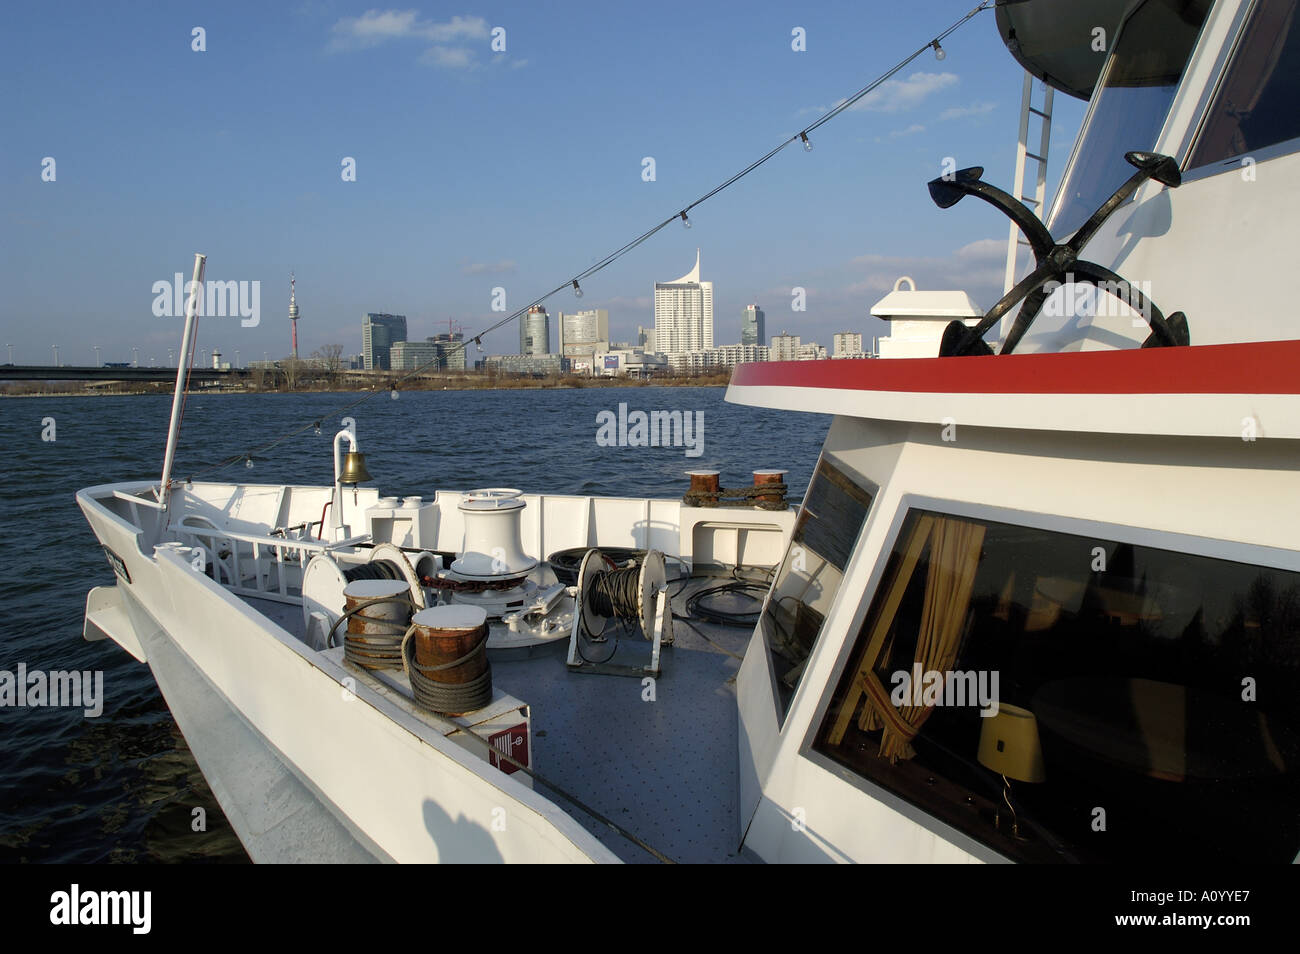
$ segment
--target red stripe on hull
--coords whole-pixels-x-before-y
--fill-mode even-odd
[[[737,365],[730,382],[733,386],[794,387],[871,391],[949,393],[1100,394],[1168,394],[1172,393],[1225,394],[1300,394],[1300,340],[1183,347],[1023,355],[905,359],[861,359],[752,363]]]

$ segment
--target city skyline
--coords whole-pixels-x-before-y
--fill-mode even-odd
[[[153,10],[77,7],[77,29],[38,8],[17,8],[0,45],[9,89],[0,189],[12,252],[0,264],[7,291],[0,313],[16,364],[50,362],[56,344],[63,364],[131,360],[132,351],[161,358],[180,341],[180,317],[151,314],[152,286],[186,268],[196,250],[208,254],[208,280],[265,285],[257,322],[205,317],[199,341],[226,354],[286,356],[291,350],[282,281],[293,270],[300,291],[299,355],[355,339],[355,315],[369,311],[406,314],[421,329],[460,320],[469,339],[695,198],[818,116],[967,10],[947,0],[925,0],[900,9],[882,2],[850,9],[760,5],[737,10],[665,3],[663,23],[600,5],[573,3],[549,13],[518,3],[488,13],[390,10],[335,3],[280,9],[250,4]],[[935,210],[924,188],[946,157],[987,167],[989,181],[1009,185],[1022,75],[1002,48],[989,13],[944,40],[945,60],[925,55],[862,102],[813,134],[814,150],[788,149],[741,183],[690,213],[690,230],[673,226],[584,283],[582,300],[565,290],[545,301],[548,312],[606,308],[616,340],[654,322],[650,284],[702,246],[728,343],[736,316],[747,303],[762,302],[770,323],[823,342],[840,329],[883,334],[866,312],[901,273],[914,275],[922,287],[966,289],[985,307],[996,297],[1007,239],[1002,223],[982,209]],[[1083,106],[1058,103],[1049,185],[1054,183]],[[514,326],[483,336],[488,352],[511,353]],[[671,67],[652,54],[669,41],[688,70]],[[727,51],[745,50],[753,69],[734,76]],[[581,151],[551,148],[575,129],[588,143]],[[519,152],[499,148],[507,140],[537,141],[543,147]],[[669,26],[688,11],[695,26],[685,34]],[[792,50],[791,30],[806,31],[806,50]],[[505,30],[505,51],[492,51],[490,33]],[[583,71],[543,69],[582,58]],[[692,108],[663,111],[663,102],[690,103]]]

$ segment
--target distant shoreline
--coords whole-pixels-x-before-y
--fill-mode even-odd
[[[575,378],[541,382],[527,379],[498,379],[489,383],[462,378],[414,383],[409,380],[401,383],[397,390],[413,392],[432,391],[575,390],[617,388],[727,387],[730,374],[651,379],[647,380],[618,377]],[[0,390],[0,398],[65,397],[107,397],[153,395],[172,395],[175,386],[156,383],[143,386],[138,385],[116,390],[83,387],[79,390],[17,390],[13,384]],[[257,389],[189,388],[186,393],[191,395],[214,396],[337,394],[359,394],[389,389],[389,384],[367,388],[317,387],[294,389]]]

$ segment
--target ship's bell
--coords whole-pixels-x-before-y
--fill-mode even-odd
[[[351,451],[346,453],[338,481],[340,485],[355,485],[361,482],[368,481],[373,479],[366,466],[364,453],[356,451]]]

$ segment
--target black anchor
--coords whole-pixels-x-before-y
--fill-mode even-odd
[[[931,197],[940,208],[950,208],[969,193],[991,204],[1009,216],[1027,238],[1036,260],[1036,268],[1002,297],[976,325],[968,327],[956,319],[946,327],[939,349],[940,356],[989,355],[994,351],[982,338],[1018,301],[1025,300],[998,353],[1011,354],[1037,316],[1050,292],[1044,287],[1051,282],[1063,283],[1071,272],[1077,281],[1113,289],[1116,295],[1147,318],[1152,331],[1141,347],[1177,346],[1190,344],[1186,315],[1181,310],[1167,317],[1137,288],[1106,267],[1077,258],[1079,253],[1110,215],[1150,178],[1174,189],[1181,184],[1181,174],[1174,159],[1160,154],[1134,151],[1126,153],[1125,159],[1138,170],[1063,244],[1055,243],[1047,228],[1028,207],[1005,192],[981,180],[984,167],[971,167],[927,183]]]

